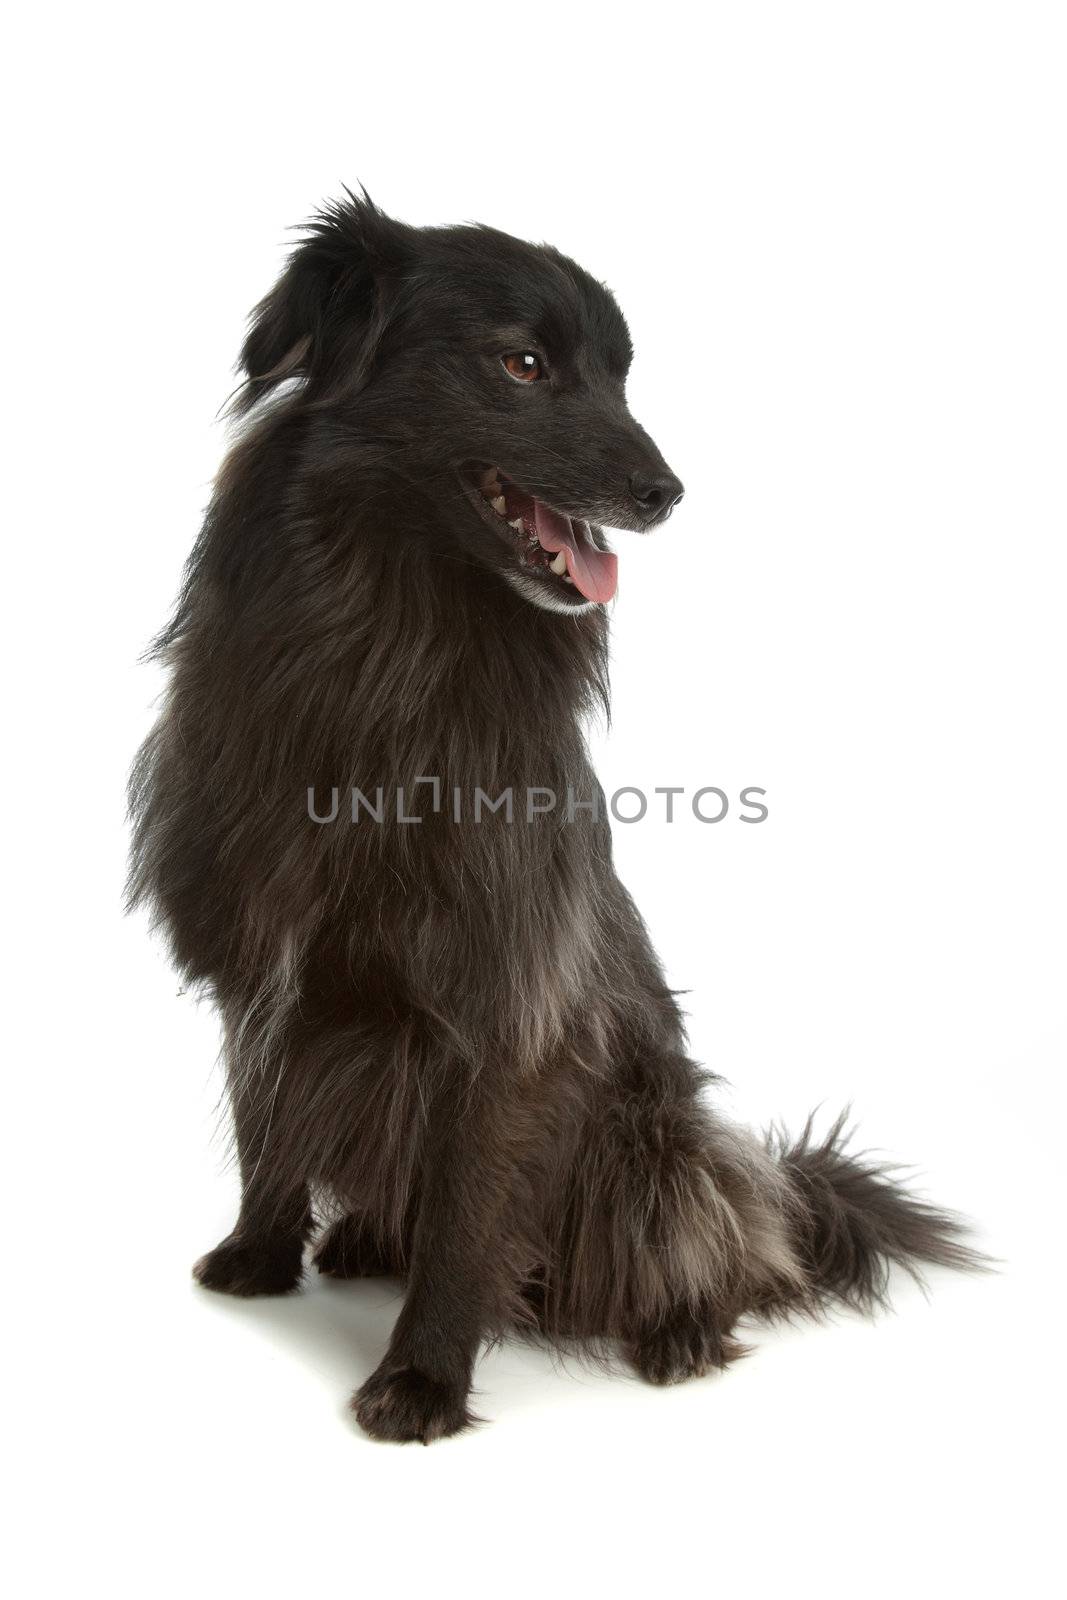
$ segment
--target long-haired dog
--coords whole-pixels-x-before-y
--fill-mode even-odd
[[[683,490],[623,397],[632,346],[613,296],[565,255],[479,226],[414,229],[350,195],[318,216],[253,318],[242,353],[244,431],[223,465],[174,615],[155,647],[171,670],[166,705],[134,768],[131,903],[148,903],[167,930],[179,968],[218,1000],[243,1193],[235,1230],[195,1267],[201,1285],[242,1296],[295,1289],[319,1205],[334,1217],[314,1249],[318,1270],[335,1276],[402,1273],[407,1295],[385,1356],[353,1401],[361,1425],[377,1438],[428,1441],[467,1426],[473,1365],[487,1338],[527,1328],[567,1346],[623,1347],[646,1378],[665,1384],[723,1367],[740,1349],[733,1333],[741,1317],[817,1310],[832,1297],[865,1308],[883,1298],[889,1263],[972,1265],[958,1222],[907,1194],[886,1171],[847,1154],[840,1123],[824,1138],[753,1137],[716,1116],[644,924],[613,870],[610,833],[582,734],[585,715],[606,701],[607,610],[617,571],[600,525],[648,531],[667,517]]]

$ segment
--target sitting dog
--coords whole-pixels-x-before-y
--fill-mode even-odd
[[[601,526],[649,531],[671,514],[683,487],[626,406],[629,332],[611,293],[564,255],[482,226],[418,229],[391,219],[363,195],[320,212],[249,325],[236,404],[244,429],[223,465],[171,622],[153,647],[170,669],[166,704],[133,769],[131,903],[149,904],[186,979],[210,991],[220,1008],[243,1199],[234,1231],[194,1268],[202,1286],[238,1295],[287,1293],[298,1285],[317,1213],[334,1218],[314,1249],[318,1271],[340,1277],[396,1272],[407,1295],[385,1356],[352,1402],[363,1429],[380,1439],[429,1441],[467,1427],[473,1367],[486,1339],[526,1329],[569,1348],[624,1349],[648,1380],[666,1384],[721,1368],[741,1351],[734,1332],[741,1317],[818,1311],[831,1297],[865,1309],[884,1298],[889,1263],[973,1265],[958,1222],[908,1195],[887,1172],[848,1154],[840,1121],[825,1138],[753,1137],[716,1116],[641,917],[613,871],[610,831],[582,732],[587,714],[605,702],[608,616],[617,570]]]

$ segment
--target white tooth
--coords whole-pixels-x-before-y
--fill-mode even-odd
[[[574,584],[574,580],[569,574],[565,576],[565,582],[573,587]]]
[[[562,576],[566,575],[566,562],[564,550],[560,550],[556,557],[550,564],[550,570],[557,575]]]
[[[506,503],[505,499],[502,495],[498,497],[490,499],[490,503],[495,511],[502,516],[506,509]]]
[[[521,532],[523,528],[522,517],[517,517],[509,521],[510,526],[517,531]]]

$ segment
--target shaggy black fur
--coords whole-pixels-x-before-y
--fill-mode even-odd
[[[628,330],[610,293],[564,256],[485,228],[412,229],[352,196],[319,216],[251,323],[237,408],[250,416],[221,473],[173,620],[156,644],[171,673],[166,708],[135,763],[131,902],[151,905],[187,979],[210,988],[221,1010],[244,1199],[233,1234],[196,1266],[202,1285],[242,1295],[295,1289],[317,1198],[341,1208],[315,1259],[333,1276],[404,1271],[408,1295],[383,1362],[353,1402],[362,1425],[380,1439],[433,1439],[466,1426],[473,1363],[487,1337],[531,1327],[559,1341],[622,1341],[649,1380],[667,1383],[723,1366],[739,1350],[731,1331],[745,1313],[816,1309],[828,1295],[864,1306],[882,1297],[888,1261],[970,1264],[957,1224],[845,1152],[839,1125],[823,1143],[756,1140],[715,1115],[642,921],[613,871],[608,823],[585,808],[566,818],[563,798],[599,795],[583,742],[583,716],[606,699],[606,599],[615,582],[600,523],[644,529],[665,517],[682,489],[625,406]],[[545,815],[453,820],[450,796],[550,788],[560,803]],[[371,798],[384,786],[384,820],[346,820],[352,787]],[[322,809],[334,787],[345,800],[331,826],[308,816],[309,786]],[[400,822],[390,798],[401,784],[419,823]],[[478,489],[500,484],[505,519]],[[442,808],[433,807],[427,776],[441,779]],[[567,574],[547,568],[566,546]]]

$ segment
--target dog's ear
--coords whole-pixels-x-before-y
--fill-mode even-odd
[[[327,206],[314,217],[275,287],[254,310],[239,362],[247,377],[233,401],[236,411],[246,411],[283,380],[299,375],[320,392],[339,376],[357,385],[369,370],[398,283],[411,250],[413,230],[384,215],[365,194],[359,199],[346,190],[344,200]]]

